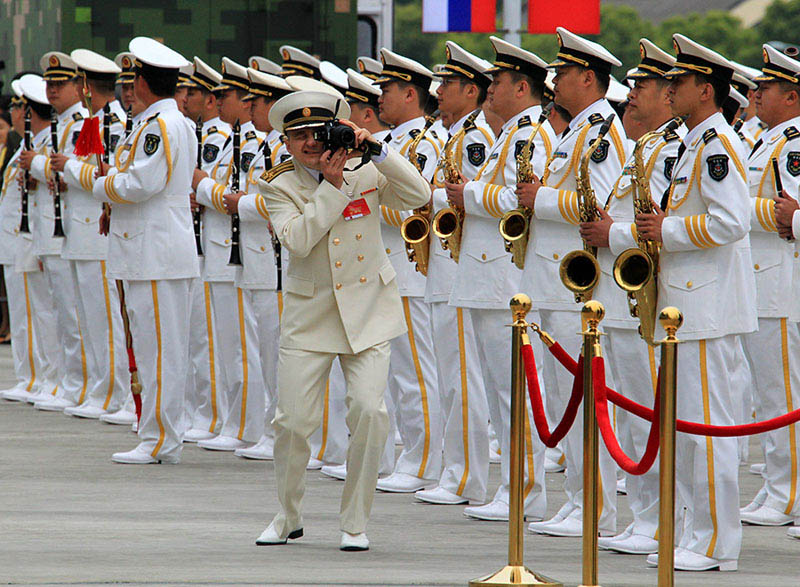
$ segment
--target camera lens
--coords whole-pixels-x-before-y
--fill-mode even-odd
[[[329,135],[330,144],[336,148],[342,148],[351,149],[355,147],[355,134],[352,128],[342,124],[331,127]]]

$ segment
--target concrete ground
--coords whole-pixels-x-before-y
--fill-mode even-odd
[[[0,400],[0,584],[215,584],[460,585],[504,566],[507,554],[507,524],[470,521],[461,514],[462,506],[432,506],[416,503],[411,495],[377,494],[369,530],[371,550],[365,553],[343,553],[338,550],[338,503],[343,484],[312,471],[308,475],[304,539],[284,547],[256,547],[253,543],[276,510],[273,465],[186,446],[179,466],[125,466],[111,463],[110,453],[135,447],[136,437],[123,427],[36,411],[30,406]],[[746,527],[738,573],[677,573],[677,585],[797,585],[800,581],[800,541],[786,538],[785,528]],[[581,540],[525,535],[525,561],[528,567],[571,586],[580,583]],[[599,570],[601,585],[656,585],[656,570],[646,568],[643,557],[600,553]],[[563,502],[562,474],[547,475],[549,509],[553,514]],[[12,385],[12,375],[9,346],[0,346],[0,389]],[[741,469],[742,504],[756,493],[760,479]],[[625,497],[620,497],[620,531],[630,520]],[[490,487],[496,487],[500,466],[492,465]],[[759,458],[756,442],[751,445],[751,461]]]

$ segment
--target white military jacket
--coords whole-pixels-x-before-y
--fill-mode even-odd
[[[203,215],[203,247],[204,255],[203,280],[211,282],[235,282],[236,267],[229,265],[231,242],[231,219],[224,205],[223,194],[229,190],[230,182],[231,165],[233,158],[233,137],[231,133],[224,141],[209,176],[203,179],[197,186],[196,195],[197,202],[205,207]],[[240,126],[240,154],[245,154],[248,142],[258,140],[253,123],[248,121]],[[217,132],[207,135],[207,141],[211,141],[216,146],[223,133]],[[211,148],[211,143],[203,143],[203,157],[205,162],[207,149]],[[244,184],[240,184],[240,188],[244,190]]]
[[[395,209],[414,209],[427,203],[428,184],[410,163],[392,149],[384,148],[385,157],[352,172],[345,171],[341,191],[325,180],[320,181],[303,167],[295,166],[294,158],[274,168],[259,181],[259,188],[266,201],[269,216],[280,242],[290,253],[289,265],[283,284],[284,302],[280,343],[282,347],[345,354],[358,353],[370,347],[403,334],[406,328],[393,268],[386,254],[381,236],[379,206],[383,204]],[[343,214],[350,202],[365,199],[371,213],[346,221]]]
[[[414,263],[409,262],[404,243],[400,233],[400,226],[409,214],[381,205],[381,232],[388,256],[397,274],[397,284],[401,296],[424,297],[426,277],[416,270]],[[416,149],[418,163],[422,168],[421,174],[429,183],[432,179],[442,146],[429,128]],[[388,145],[407,158],[410,144],[425,126],[425,118],[421,116],[398,125],[390,132]]]
[[[202,143],[201,154],[202,170],[210,174],[219,161],[222,154],[223,147],[231,132],[230,126],[218,117],[207,120],[203,123],[201,139]]]
[[[475,127],[463,134],[456,140],[469,114],[454,122],[449,129],[448,141],[442,149],[434,176],[433,206],[432,217],[440,210],[449,206],[444,187],[444,180],[442,167],[446,151],[450,142],[453,152],[456,165],[467,181],[474,179],[486,161],[495,137],[493,131],[486,121],[484,113],[482,111],[475,120]],[[456,279],[457,266],[450,256],[449,251],[443,249],[440,240],[432,234],[430,248],[428,273],[426,281],[425,302],[448,302]]]
[[[616,283],[613,278],[613,267],[615,259],[626,249],[638,247],[638,236],[634,222],[633,199],[637,191],[632,181],[635,164],[632,149],[620,176],[616,181],[610,196],[604,207],[614,221],[609,230],[609,247],[598,248],[598,260],[602,274],[592,297],[603,303],[605,310],[604,324],[614,328],[636,329],[639,325],[639,319],[631,317],[627,300],[627,295]],[[669,186],[672,170],[677,159],[677,150],[687,129],[682,124],[675,132],[649,140],[643,149],[643,159],[652,199],[658,204]],[[668,122],[660,126],[656,131],[662,131]]]
[[[577,176],[582,158],[598,134],[603,121],[615,112],[606,99],[600,99],[575,116],[554,147],[542,177],[543,186],[537,192],[521,287],[532,299],[534,306],[542,309],[580,311],[581,305],[575,303],[574,294],[563,285],[559,276],[559,269],[562,258],[570,251],[584,247],[577,228],[580,221],[577,191]],[[590,183],[595,193],[599,205],[603,205],[609,196],[627,158],[625,133],[619,117],[615,116],[610,130],[590,159],[589,168]]]
[[[789,316],[795,295],[787,295],[787,284],[791,283],[794,266],[798,264],[794,245],[785,241],[778,236],[774,209],[776,190],[771,159],[777,159],[780,176],[784,190],[795,198],[800,184],[800,117],[783,122],[764,132],[747,160],[748,183],[751,200],[750,239],[752,261],[756,286],[758,316],[766,318],[783,318]]]
[[[19,241],[19,228],[21,217],[21,193],[17,181],[18,171],[18,158],[24,147],[20,146],[10,157],[3,174],[3,181],[0,193],[0,264],[10,267],[14,267]]]
[[[504,123],[500,134],[490,150],[486,162],[474,180],[467,182],[464,188],[464,205],[466,214],[463,228],[461,253],[455,283],[450,296],[450,304],[463,307],[497,309],[507,309],[509,299],[518,292],[521,272],[512,262],[499,231],[499,220],[505,212],[518,207],[515,191],[517,171],[516,158],[522,151],[537,123],[542,106],[536,105],[522,111]],[[532,142],[532,161],[535,174],[540,175],[551,153],[555,132],[546,120]]]
[[[73,156],[74,144],[68,141],[61,152],[72,158],[66,163],[62,177],[68,188],[62,195],[62,210],[65,200],[69,205],[69,213],[62,215],[67,238],[62,250],[62,257],[66,259],[81,260],[106,260],[108,250],[108,240],[106,236],[99,233],[99,219],[102,212],[102,205],[92,195],[96,170],[96,159],[95,155],[80,157]],[[125,118],[120,119],[112,108],[110,131],[110,152],[114,152],[117,145],[122,141],[125,128]],[[102,110],[95,114],[100,118],[100,126],[101,138],[103,131],[103,114]],[[75,125],[79,133],[83,125],[83,121]]]
[[[689,131],[684,139],[686,150],[676,163],[672,175],[668,205],[662,227],[662,243],[658,284],[658,307],[675,306],[683,313],[684,322],[679,334],[682,340],[698,340],[754,331],[757,327],[755,279],[753,274],[749,237],[751,201],[747,193],[747,179],[743,161],[745,157],[744,147],[721,113],[715,113]]]
[[[130,135],[126,137],[115,158],[119,165],[110,169],[108,175],[97,179],[92,192],[95,198],[112,204],[113,210],[109,236],[108,277],[115,279],[140,280],[160,280],[198,277],[199,272],[188,196],[195,164],[194,158],[187,155],[193,151],[196,141],[193,127],[180,112],[174,99],[168,98],[153,103],[145,110]]]

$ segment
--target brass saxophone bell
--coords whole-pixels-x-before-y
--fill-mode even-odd
[[[407,255],[410,262],[414,262],[416,270],[427,276],[428,259],[429,251],[430,224],[426,217],[421,214],[413,214],[404,220],[400,228],[401,236],[405,242]]]
[[[600,273],[600,267],[595,256],[581,248],[570,252],[562,259],[559,269],[559,275],[564,286],[575,294],[576,301],[581,302],[588,300],[597,284]]]
[[[512,254],[511,261],[520,269],[524,269],[526,252],[530,235],[529,231],[531,214],[530,210],[517,208],[504,214],[499,223],[499,231],[505,242],[505,250]]]
[[[651,280],[654,275],[654,265],[651,257],[638,248],[631,248],[622,252],[616,259],[613,266],[613,277],[618,286],[627,292],[633,293],[642,289]]]

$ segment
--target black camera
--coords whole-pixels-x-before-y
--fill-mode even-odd
[[[342,123],[338,119],[331,121],[325,122],[324,126],[316,128],[314,132],[314,139],[323,143],[325,149],[334,152],[341,148],[348,150],[354,149],[356,140],[355,133],[352,128]]]

